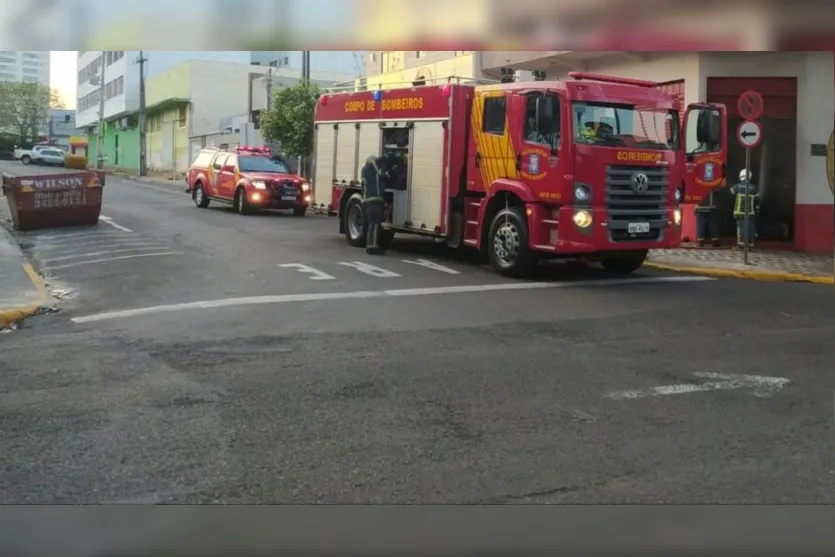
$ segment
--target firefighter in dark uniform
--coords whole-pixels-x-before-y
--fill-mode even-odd
[[[385,244],[381,241],[383,233],[382,224],[384,218],[384,193],[388,183],[396,177],[399,171],[400,163],[397,157],[392,154],[387,154],[381,157],[375,156],[369,156],[362,170],[362,198],[364,219],[367,224],[366,251],[370,254],[380,255],[385,253]]]
[[[717,189],[711,189],[710,193],[698,203],[695,209],[697,221],[697,242],[700,247],[704,247],[708,236],[714,247],[720,247],[719,234],[719,227],[716,203],[714,197],[715,192],[725,187],[728,182],[724,181]]]
[[[754,246],[756,235],[756,217],[759,211],[759,195],[757,186],[751,180],[752,176],[750,171],[743,169],[739,175],[739,182],[731,187],[731,192],[734,197],[734,207],[733,214],[737,224],[737,243],[739,247],[744,247],[745,243],[750,247]],[[746,193],[747,191],[749,201],[746,207]],[[746,231],[746,213],[748,218],[748,225]]]

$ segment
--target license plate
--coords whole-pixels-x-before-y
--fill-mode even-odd
[[[285,195],[280,198],[284,201],[295,201],[297,197],[298,196],[292,195]]]
[[[628,233],[633,234],[642,234],[650,232],[650,222],[632,222],[628,224]]]

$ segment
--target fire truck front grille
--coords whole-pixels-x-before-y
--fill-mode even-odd
[[[606,207],[608,214],[608,225],[610,240],[614,242],[622,242],[656,240],[662,240],[666,226],[666,208],[669,184],[669,169],[665,167],[645,166],[609,165],[606,169]]]

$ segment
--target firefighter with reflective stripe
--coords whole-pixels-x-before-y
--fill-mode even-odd
[[[379,157],[371,155],[367,160],[362,169],[362,199],[364,219],[367,227],[366,246],[367,253],[376,255],[385,253],[385,247],[381,241],[383,232],[382,225],[384,214],[384,194],[387,183],[396,170],[396,165],[390,156]]]
[[[756,236],[756,217],[759,211],[759,195],[757,186],[753,183],[751,172],[744,169],[739,173],[739,182],[730,188],[734,198],[734,207],[733,214],[737,224],[737,243],[739,247],[743,247],[747,243],[749,247],[753,247]],[[746,230],[746,213],[747,215],[748,225]],[[746,192],[748,199],[748,203],[746,207]]]
[[[700,247],[704,246],[708,237],[714,247],[719,247],[719,226],[716,203],[713,195],[719,190],[726,187],[727,182],[723,180],[722,184],[717,189],[711,189],[709,194],[699,202],[695,209],[697,221],[697,242]]]

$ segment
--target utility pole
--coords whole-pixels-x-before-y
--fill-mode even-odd
[[[99,92],[99,105],[98,124],[96,148],[96,168],[100,170],[103,169],[104,155],[103,151],[104,129],[105,86],[105,58],[106,52],[102,50],[100,59]]]
[[[305,83],[309,83],[310,79],[310,51],[302,51],[302,81]]]
[[[146,142],[147,124],[146,101],[145,72],[145,66],[147,59],[144,55],[144,51],[139,51],[139,57],[137,61],[139,65],[139,126],[139,176],[143,177],[147,175],[147,161]]]

